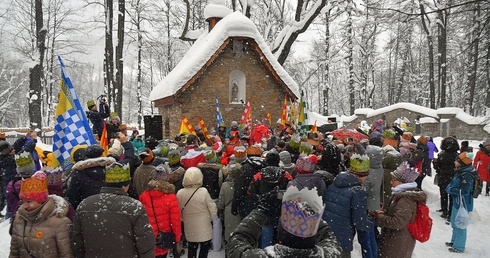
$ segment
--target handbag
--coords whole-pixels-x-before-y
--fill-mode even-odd
[[[162,249],[172,249],[174,248],[176,243],[175,234],[172,232],[165,232],[160,230],[158,224],[157,218],[157,214],[155,213],[153,199],[151,195],[150,196],[150,197],[152,205],[152,209],[154,214],[158,232],[155,242],[156,243],[156,247]]]
[[[465,204],[464,199],[461,194],[461,189],[460,192],[459,198],[460,202],[460,206],[457,212],[454,223],[456,227],[462,229],[466,229],[470,223],[470,217]]]

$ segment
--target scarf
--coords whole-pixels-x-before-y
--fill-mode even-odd
[[[407,190],[412,189],[417,187],[417,183],[415,182],[411,182],[409,183],[404,183],[397,186],[391,188],[392,192],[392,195],[396,195],[394,194]]]

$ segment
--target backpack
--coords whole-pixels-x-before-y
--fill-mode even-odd
[[[417,207],[416,214],[414,222],[407,225],[408,230],[414,239],[415,239],[422,243],[429,240],[433,222],[429,215],[429,209],[424,203],[417,202]]]
[[[474,182],[473,187],[471,191],[472,197],[476,199],[481,193],[483,188],[483,184],[481,180],[479,175],[476,172],[475,174],[467,172],[465,172],[461,174],[461,177],[464,177],[465,174],[469,174],[473,178]]]

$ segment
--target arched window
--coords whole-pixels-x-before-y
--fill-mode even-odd
[[[236,104],[243,104],[246,100],[246,80],[245,75],[242,71],[238,70],[234,70],[230,73],[229,78],[229,103]]]

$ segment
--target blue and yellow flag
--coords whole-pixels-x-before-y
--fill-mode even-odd
[[[96,143],[85,114],[69,77],[66,69],[60,57],[58,57],[61,67],[61,76],[60,85],[59,102],[56,108],[55,117],[56,119],[54,127],[53,146],[53,154],[59,162],[62,167],[65,168],[71,163],[70,154],[74,147],[82,144],[91,145]]]

